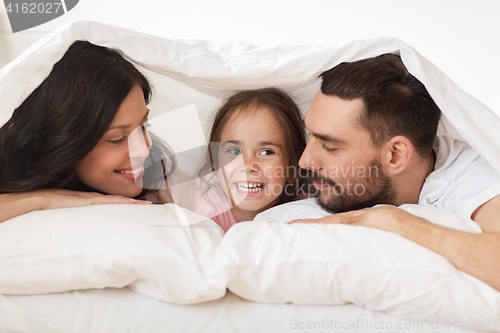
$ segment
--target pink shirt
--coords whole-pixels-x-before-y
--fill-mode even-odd
[[[187,206],[188,209],[200,215],[205,216],[215,221],[225,232],[233,225],[237,223],[237,221],[234,216],[231,209],[232,207],[231,202],[223,190],[220,184],[211,184],[207,192],[202,191],[195,193],[194,197]]]

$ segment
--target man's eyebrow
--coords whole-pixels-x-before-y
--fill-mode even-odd
[[[339,138],[334,137],[327,135],[315,133],[311,133],[313,136],[323,141],[338,144],[345,144],[346,142],[346,141]]]
[[[348,141],[339,138],[333,137],[329,135],[326,134],[314,133],[308,130],[308,129],[305,122],[305,117],[303,120],[304,126],[306,129],[310,134],[311,135],[323,141],[338,144],[346,144],[347,142]]]
[[[131,124],[125,124],[121,125],[115,126],[109,128],[108,131],[110,130],[119,129],[126,129],[131,127],[133,125]],[[147,111],[141,122],[145,122],[143,121],[148,118],[150,111],[148,108]]]

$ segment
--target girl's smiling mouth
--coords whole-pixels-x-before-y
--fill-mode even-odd
[[[262,182],[254,182],[250,181],[248,182],[244,181],[246,182],[235,182],[233,183],[236,189],[240,192],[246,194],[260,194],[266,185],[266,184]]]

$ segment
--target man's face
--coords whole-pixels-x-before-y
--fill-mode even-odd
[[[364,103],[360,98],[351,100],[344,100],[334,96],[325,95],[319,91],[316,95],[305,117],[305,126],[312,135],[299,162],[300,167],[314,172],[313,184],[319,191],[317,197],[318,203],[326,210],[333,212],[341,212],[369,207],[377,204],[390,203],[396,194],[390,179],[384,172],[384,167],[381,162],[381,150],[374,146],[368,131],[361,126],[358,120],[364,107]]]

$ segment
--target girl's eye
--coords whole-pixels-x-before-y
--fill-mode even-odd
[[[127,138],[128,137],[124,136],[123,137],[117,140],[109,140],[110,143],[115,144],[119,144],[125,141]]]
[[[333,152],[339,149],[335,148],[330,148],[323,144],[323,148],[327,151],[329,152]]]
[[[272,155],[275,154],[273,150],[269,149],[264,149],[260,151],[259,154],[259,155],[266,156]]]
[[[227,150],[227,152],[233,155],[241,155],[242,153],[241,149],[237,148],[231,148]]]

